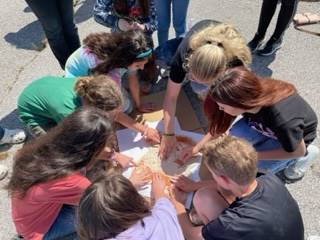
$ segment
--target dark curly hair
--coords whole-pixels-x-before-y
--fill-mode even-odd
[[[147,36],[140,30],[131,30],[126,32],[100,33],[93,33],[89,35],[84,39],[83,44],[94,54],[102,61],[102,62],[90,71],[95,74],[105,74],[109,73],[112,69],[119,68],[126,68],[134,62],[143,61],[150,56],[143,58],[138,58],[138,55],[149,50],[153,48],[153,43],[151,37]]]

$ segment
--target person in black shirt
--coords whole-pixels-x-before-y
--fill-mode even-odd
[[[284,169],[284,175],[290,180],[297,180],[302,178],[305,172],[317,155],[318,148],[309,144],[315,139],[318,121],[315,113],[308,103],[298,94],[296,88],[291,84],[283,81],[271,79],[262,79],[243,67],[237,67],[229,70],[212,85],[204,103],[204,109],[210,123],[210,133],[206,135],[207,139],[225,133],[229,128],[236,116],[242,115],[244,117],[235,123],[230,130],[230,134],[245,139],[251,143],[258,152],[258,168],[270,171],[276,173]],[[189,151],[196,155],[205,141],[202,141]]]
[[[194,208],[205,226],[194,227],[191,223],[187,215],[183,204],[184,200],[184,193],[177,185],[173,189],[174,202],[177,210],[179,221],[184,233],[186,239],[198,240],[202,239],[209,240],[292,240],[304,240],[304,228],[302,218],[297,204],[284,185],[277,177],[270,173],[269,174],[257,173],[257,162],[258,154],[248,142],[239,138],[231,136],[222,136],[206,144],[203,150],[203,161],[208,168],[216,184],[209,187],[202,188],[196,192],[193,200]],[[221,203],[221,198],[224,198],[228,206],[224,208]],[[220,207],[219,214],[216,206]],[[226,191],[231,192],[225,196]]]
[[[203,20],[193,26],[179,45],[177,50],[172,60],[170,68],[170,74],[163,106],[164,116],[164,132],[159,153],[161,159],[166,159],[175,146],[176,142],[173,125],[176,108],[176,103],[182,84],[186,80],[191,80],[191,86],[194,91],[202,95],[207,91],[208,87],[225,69],[237,66],[248,66],[251,62],[251,54],[249,49],[246,45],[246,42],[239,32],[231,25],[217,22],[212,20]]]

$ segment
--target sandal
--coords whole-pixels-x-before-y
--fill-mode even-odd
[[[300,26],[302,25],[315,24],[319,22],[320,22],[320,16],[316,14],[307,12],[308,13],[304,13],[300,14],[300,13],[295,15],[293,20],[295,24],[296,25]]]
[[[4,134],[1,140],[0,141],[0,145],[5,144],[16,144],[24,142],[26,138],[26,134],[24,130],[20,129],[14,129],[10,130],[8,129],[4,129]]]
[[[5,165],[0,165],[0,180],[4,179],[7,175],[8,173],[8,167],[4,166]]]

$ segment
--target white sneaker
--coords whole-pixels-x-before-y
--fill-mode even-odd
[[[2,165],[0,165],[0,180],[4,179],[6,177],[8,173],[8,168],[6,166]]]
[[[26,138],[26,134],[24,130],[20,129],[8,129],[4,128],[4,135],[0,141],[0,145],[3,144],[16,144],[24,142]]]
[[[311,236],[310,236],[306,239],[309,240],[320,240],[320,236],[313,235]]]
[[[319,149],[317,146],[313,145],[309,145],[307,149],[307,155],[298,159],[296,163],[284,169],[284,176],[289,180],[298,180],[302,178],[307,170],[311,165],[314,160],[319,156]]]

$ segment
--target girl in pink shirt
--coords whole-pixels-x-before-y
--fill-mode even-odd
[[[56,239],[64,236],[75,235],[74,217],[74,206],[78,205],[81,196],[85,189],[90,185],[90,181],[80,173],[81,170],[88,169],[94,164],[99,154],[105,151],[105,148],[112,147],[114,138],[112,124],[103,112],[95,108],[87,108],[81,108],[66,118],[56,127],[51,130],[45,135],[26,145],[20,150],[16,156],[12,176],[7,187],[11,196],[12,202],[12,217],[18,234],[27,240]]]
[[[173,205],[164,192],[165,184],[163,179],[160,174],[154,173],[152,177],[152,190],[155,203],[153,207],[150,207],[148,202],[139,194],[133,184],[127,179],[121,175],[114,175],[102,176],[95,181],[85,192],[80,201],[78,218],[79,226],[79,238],[85,240],[90,239],[135,240],[184,240],[183,235],[177,217],[176,211]]]

